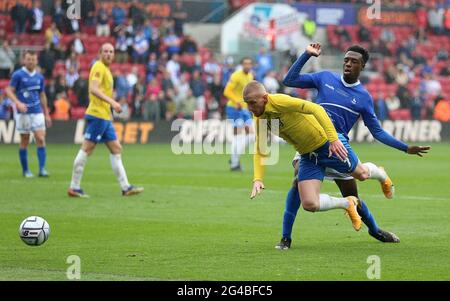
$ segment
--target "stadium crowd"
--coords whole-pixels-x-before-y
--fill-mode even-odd
[[[187,16],[182,1],[177,1],[169,19],[150,19],[141,8],[139,1],[135,0],[125,8],[119,0],[109,4],[87,0],[83,2],[81,21],[66,19],[66,1],[55,0],[50,15],[44,15],[40,0],[35,0],[30,10],[18,2],[2,20],[12,20],[12,27],[0,26],[0,89],[6,84],[11,72],[20,67],[20,56],[12,51],[11,44],[16,45],[26,42],[45,45],[39,55],[39,65],[46,78],[46,91],[53,118],[65,120],[82,118],[88,103],[88,84],[89,68],[95,59],[100,45],[104,42],[111,42],[116,48],[116,63],[112,65],[117,99],[122,103],[123,113],[114,117],[121,120],[138,119],[157,121],[173,119],[179,117],[192,118],[195,110],[202,110],[204,118],[223,118],[226,101],[223,96],[223,90],[237,63],[230,57],[219,63],[209,50],[199,46],[193,38],[182,31]],[[450,120],[449,89],[450,65],[448,55],[450,48],[450,12],[441,1],[414,1],[419,25],[415,28],[350,26],[328,26],[327,31],[329,44],[339,50],[343,50],[351,44],[359,43],[368,48],[372,56],[368,69],[374,75],[364,79],[367,89],[372,93],[379,119],[424,119],[435,118],[445,122]],[[289,65],[276,72],[272,54],[262,47],[254,58],[256,78],[265,84],[269,92],[287,92],[314,99],[314,93],[286,89],[281,83]],[[0,118],[9,117],[8,101],[1,95]],[[390,6],[403,7],[412,1],[397,0],[390,2]],[[362,1],[337,1],[357,3]]]

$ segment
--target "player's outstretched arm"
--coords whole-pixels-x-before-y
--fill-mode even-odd
[[[314,76],[311,74],[300,74],[301,70],[311,56],[319,57],[321,53],[321,47],[320,43],[312,43],[307,47],[305,52],[301,55],[291,67],[288,72],[283,81],[284,85],[289,87],[308,88],[318,88],[314,80]]]

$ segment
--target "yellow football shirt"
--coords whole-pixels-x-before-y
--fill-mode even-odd
[[[333,124],[326,112],[321,106],[305,100],[291,97],[283,94],[269,94],[264,113],[259,117],[255,118],[256,127],[256,146],[254,158],[254,180],[262,180],[264,175],[264,166],[262,160],[264,159],[259,146],[260,136],[268,133],[260,133],[260,122],[267,122],[267,129],[271,128],[271,120],[277,119],[279,122],[279,131],[277,134],[296,149],[301,154],[312,152],[325,144],[327,140],[331,142],[338,140],[338,136]]]
[[[108,66],[107,66],[99,59],[92,67],[90,71],[89,80],[89,84],[94,80],[98,81],[100,90],[109,97],[113,97],[113,77]],[[89,93],[89,105],[85,113],[98,118],[108,120],[112,120],[110,104],[94,95],[91,93]]]
[[[224,90],[224,96],[229,100],[226,106],[236,107],[239,102],[243,108],[247,108],[247,104],[243,101],[243,91],[246,85],[253,80],[253,75],[250,71],[247,75],[242,70],[238,70],[233,73],[230,78]]]

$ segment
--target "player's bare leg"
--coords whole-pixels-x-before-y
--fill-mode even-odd
[[[305,180],[298,183],[299,190],[303,208],[307,211],[313,212],[322,211],[326,211],[339,208],[344,209],[350,218],[353,226],[356,231],[360,230],[362,222],[360,217],[357,212],[357,207],[359,204],[359,200],[353,196],[349,196],[345,198],[340,198],[332,197],[327,194],[320,194],[321,181],[316,179]]]
[[[110,159],[112,168],[116,176],[121,187],[123,196],[129,196],[138,194],[144,191],[144,187],[137,187],[129,184],[125,169],[123,165],[121,154],[122,152],[122,146],[118,140],[111,141],[107,142],[106,141],[106,145],[110,151]]]
[[[243,129],[238,127],[234,127],[233,132],[233,139],[231,145],[231,151],[230,170],[233,171],[242,171],[242,169],[240,163],[240,154],[242,147],[243,144],[245,148],[245,135],[242,134],[243,130]]]
[[[28,157],[27,152],[30,139],[30,134],[20,134],[20,139],[19,154],[20,162],[22,167],[23,175],[26,178],[31,178],[35,176],[30,172],[28,164]]]
[[[39,164],[39,177],[49,177],[49,175],[45,168],[46,158],[46,144],[45,140],[46,132],[45,130],[38,130],[34,132],[34,135],[37,147],[37,153]]]
[[[379,167],[374,164],[369,162],[365,163],[359,162],[355,170],[352,174],[352,176],[361,181],[369,179],[375,179],[379,181],[383,192],[386,198],[390,199],[394,197],[395,190],[393,182],[387,174],[383,167]]]
[[[84,140],[80,149],[74,161],[72,176],[70,187],[68,191],[68,195],[72,197],[81,197],[85,198],[90,197],[84,193],[80,186],[85,166],[87,162],[88,157],[92,154],[97,144],[88,140]]]

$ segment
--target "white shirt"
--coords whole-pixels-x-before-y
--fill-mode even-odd
[[[44,15],[43,11],[39,8],[34,8],[33,11],[34,16],[35,20],[35,22],[32,27],[32,30],[41,30],[43,26]]]

